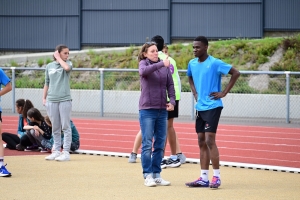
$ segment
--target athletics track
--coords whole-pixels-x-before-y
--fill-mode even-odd
[[[217,143],[220,154],[220,161],[224,162],[245,163],[254,164],[258,166],[263,165],[280,167],[295,168],[297,172],[300,172],[300,126],[295,128],[282,127],[237,125],[229,125],[220,123],[217,133]],[[136,133],[140,130],[138,120],[130,119],[129,120],[92,118],[72,118],[80,134],[80,150],[87,150],[109,152],[125,153],[129,155],[132,149]],[[176,131],[178,135],[182,152],[191,160],[199,160],[199,150],[197,144],[197,139],[193,121],[185,122],[179,122],[175,120],[174,125]],[[8,132],[15,133],[17,129],[18,117],[13,115],[9,116],[3,116],[2,132]],[[14,155],[25,155],[25,152],[21,152],[5,150],[5,156]],[[166,155],[170,155],[170,150],[167,144]]]

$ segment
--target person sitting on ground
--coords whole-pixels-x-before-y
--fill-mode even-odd
[[[46,139],[47,140],[51,139],[52,135],[52,127],[48,126],[39,110],[35,108],[28,109],[27,116],[30,121],[29,125],[23,127],[26,131],[27,129],[26,133],[29,138],[33,144],[38,144],[34,146],[31,146],[25,149],[27,151],[31,151],[38,150],[40,146],[42,148],[41,152],[43,153],[47,152],[51,152],[51,149],[48,149],[42,145],[42,141]]]
[[[26,131],[22,128],[26,125],[28,125],[29,121],[27,118],[27,112],[29,109],[34,107],[31,101],[27,99],[18,99],[16,102],[15,107],[16,105],[16,111],[18,112],[19,116],[19,120],[17,134],[5,132],[2,133],[2,139],[6,144],[6,148],[13,150],[24,151],[24,150],[27,146],[31,146],[32,144],[30,140],[26,134]]]
[[[72,140],[71,142],[70,151],[75,151],[79,149],[80,145],[80,140],[79,142],[80,137],[77,129],[72,120],[70,120],[70,123],[72,135]],[[54,149],[53,148],[53,146],[54,142],[52,137],[50,140],[44,140],[42,141],[42,145],[48,148]],[[45,116],[45,121],[48,125],[48,126],[52,127],[52,124],[50,118],[47,116]],[[62,131],[61,140],[62,145],[61,148],[63,148],[64,135]]]

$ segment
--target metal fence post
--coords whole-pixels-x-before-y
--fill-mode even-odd
[[[104,110],[104,68],[101,68],[99,69],[100,73],[100,116],[103,117],[104,115],[103,108]]]
[[[284,72],[286,75],[286,104],[287,108],[286,113],[286,123],[290,123],[290,71],[286,71]]]
[[[12,73],[12,78],[11,82],[12,86],[12,113],[15,113],[15,68],[17,67],[11,67]]]

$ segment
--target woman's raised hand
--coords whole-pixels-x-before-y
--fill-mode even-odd
[[[56,50],[53,55],[56,59],[57,61],[60,57],[60,55],[58,51],[59,50]]]

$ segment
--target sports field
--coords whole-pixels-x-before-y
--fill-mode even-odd
[[[180,168],[163,169],[162,178],[171,181],[171,186],[159,186],[152,188],[143,186],[142,170],[139,158],[135,164],[127,162],[129,154],[132,148],[134,138],[139,129],[138,120],[103,119],[99,118],[73,118],[73,119],[81,137],[81,145],[79,154],[72,154],[70,162],[47,161],[43,159],[47,154],[36,152],[20,152],[5,149],[5,161],[8,165],[8,169],[12,172],[12,177],[0,179],[2,195],[0,199],[142,199],[197,199],[201,198],[210,199],[299,199],[300,193],[298,187],[300,183],[299,177],[300,163],[299,153],[300,129],[296,126],[289,127],[271,126],[238,125],[220,124],[217,135],[217,143],[219,147],[221,159],[221,174],[222,186],[217,190],[202,188],[186,188],[184,183],[195,180],[200,173],[198,154],[199,155],[193,121],[184,122],[176,121],[174,125],[179,137],[182,151],[186,154],[188,163],[184,164]],[[3,132],[16,132],[18,119],[17,115],[3,116]],[[248,169],[253,168],[263,169],[262,166],[269,166],[269,170]],[[230,167],[225,163],[235,163]],[[237,168],[236,166],[247,166],[243,168]],[[166,154],[169,155],[169,146]]]

